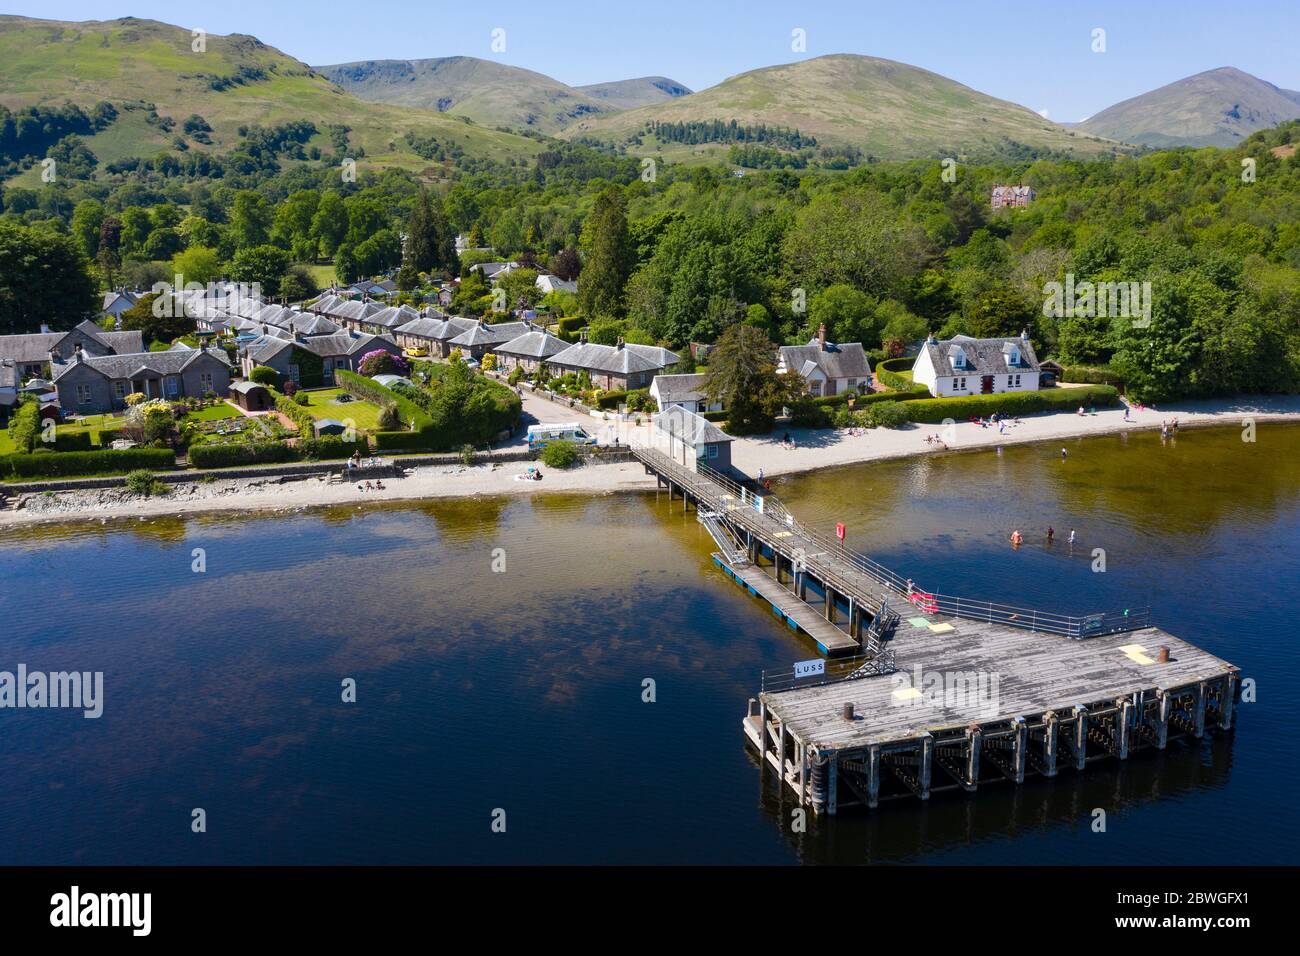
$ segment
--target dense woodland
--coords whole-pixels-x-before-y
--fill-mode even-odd
[[[239,277],[292,300],[311,293],[309,278],[297,264],[331,265],[342,281],[399,270],[399,286],[412,292],[483,257],[457,258],[448,243],[458,232],[507,256],[580,277],[578,297],[554,292],[547,304],[560,315],[580,316],[595,341],[712,342],[737,323],[760,327],[775,341],[807,341],[822,322],[836,341],[860,341],[878,355],[897,354],[927,333],[1001,335],[1029,328],[1040,353],[1071,365],[1106,366],[1145,400],[1251,391],[1294,391],[1300,383],[1300,162],[1290,155],[1300,122],[1257,134],[1235,149],[1180,150],[1089,162],[1055,159],[958,166],[950,183],[939,160],[859,165],[852,169],[703,166],[653,165],[587,144],[550,143],[534,162],[511,165],[452,157],[431,142],[433,164],[420,175],[358,163],[356,182],[343,181],[338,163],[347,150],[347,129],[331,129],[332,153],[304,145],[317,130],[309,124],[247,130],[239,148],[220,157],[197,149],[107,167],[77,153],[79,116],[56,118],[42,134],[14,113],[2,118],[7,162],[31,161],[27,143],[64,149],[74,172],[38,189],[11,185],[0,196],[0,331],[29,331],[39,320],[66,327],[95,310],[94,289],[123,283],[146,285],[182,270],[188,282]],[[1044,315],[1044,286],[1071,274],[1076,281],[1151,283],[1151,321]],[[1028,209],[990,210],[992,185],[1024,182],[1038,190]],[[454,309],[469,315],[491,310],[490,291],[476,278],[465,282]],[[756,136],[735,157],[763,163],[770,141]],[[525,282],[510,293],[533,300]]]

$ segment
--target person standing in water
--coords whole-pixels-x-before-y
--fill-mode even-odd
[[[1072,528],[1069,533],[1069,537],[1068,540],[1070,545],[1073,546],[1076,540],[1076,531]]]
[[[1061,457],[1062,461],[1067,460],[1068,453],[1066,448],[1062,446],[1061,453]]]
[[[1049,544],[1053,541],[1054,537],[1054,529],[1050,524],[1047,530],[1047,539]]]

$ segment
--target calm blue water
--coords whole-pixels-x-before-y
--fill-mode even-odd
[[[77,711],[0,711],[0,863],[960,862],[965,863],[1291,863],[1298,843],[1284,797],[1298,784],[1292,689],[1300,672],[1289,623],[1300,580],[1300,429],[1262,428],[1257,445],[1243,448],[1236,431],[1186,432],[1169,446],[1150,436],[1077,441],[1064,468],[1048,446],[837,470],[782,482],[777,490],[800,517],[824,528],[845,520],[851,541],[933,589],[984,595],[1074,612],[1151,603],[1159,624],[1233,662],[1258,681],[1260,702],[1241,707],[1238,734],[1032,784],[842,815],[794,835],[770,774],[764,789],[739,724],[763,668],[784,668],[813,652],[709,565],[710,540],[694,519],[652,495],[453,501],[260,517],[210,517],[29,529],[0,537],[0,669],[105,671],[105,716],[87,721]],[[1076,552],[1041,541],[1047,524],[1080,529]],[[1107,573],[1091,572],[1091,548],[1107,549]],[[1107,833],[1090,831],[1092,808],[1108,810]],[[190,832],[192,808],[207,810],[207,833]],[[357,680],[358,702],[340,701],[342,679]],[[207,572],[191,571],[192,548],[206,549]],[[1028,539],[1019,553],[1004,544],[1014,526]],[[656,681],[657,702],[641,702],[643,678]],[[505,809],[506,833],[491,832],[494,809]],[[504,548],[506,572],[492,571],[494,548]]]

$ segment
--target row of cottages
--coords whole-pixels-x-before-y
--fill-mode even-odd
[[[140,393],[147,397],[174,400],[186,397],[201,398],[211,393],[223,397],[228,393],[232,368],[220,349],[208,349],[205,342],[200,348],[179,345],[165,351],[104,355],[96,356],[77,349],[69,359],[57,362],[53,368],[52,382],[63,412],[84,415],[108,413],[125,407],[127,394]]]
[[[508,372],[518,367],[523,369],[525,373],[536,374],[544,364],[549,363],[553,357],[565,351],[571,344],[543,329],[533,327],[529,324],[530,330],[497,347],[494,352],[498,359],[502,370]]]
[[[805,379],[809,392],[814,396],[831,396],[848,392],[864,391],[870,387],[872,379],[870,361],[861,343],[831,343],[827,341],[825,324],[819,327],[818,335],[805,346],[780,346],[777,371],[782,374],[793,371]]]
[[[39,333],[4,335],[0,336],[0,361],[14,368],[16,377],[21,382],[34,377],[45,377],[50,374],[54,363],[69,360],[79,349],[86,356],[94,357],[144,352],[143,334],[139,331],[105,331],[89,320],[84,320],[71,330],[55,332],[43,325]]]
[[[281,381],[291,381],[303,389],[335,385],[335,370],[342,369],[356,371],[361,358],[370,352],[380,350],[396,355],[401,355],[401,349],[391,337],[352,331],[342,331],[331,335],[308,336],[300,335],[284,338],[274,334],[263,335],[243,346],[239,354],[240,366],[245,378],[250,377],[254,367],[261,366],[273,368],[281,377]]]
[[[431,315],[415,319],[395,329],[395,337],[398,344],[407,349],[423,349],[431,356],[448,357],[454,347],[450,345],[450,341],[470,329],[477,324],[477,320],[457,317],[435,317]]]
[[[1038,390],[1042,382],[1043,372],[1028,335],[1026,331],[1018,337],[978,339],[962,335],[941,342],[932,335],[926,340],[913,365],[913,382],[926,385],[933,396],[942,397]]]
[[[649,386],[654,378],[666,368],[677,363],[680,356],[662,347],[625,343],[621,337],[615,346],[589,343],[577,343],[554,355],[544,363],[548,368],[561,374],[587,372],[590,376],[593,386],[607,390],[636,389]]]
[[[657,375],[650,386],[649,393],[661,410],[676,405],[695,413],[720,411],[724,408],[722,402],[709,400],[705,392],[705,383],[706,375],[702,373]]]

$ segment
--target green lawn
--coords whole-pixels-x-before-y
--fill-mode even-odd
[[[198,421],[213,421],[238,417],[242,414],[238,409],[227,403],[221,403],[216,405],[194,410],[187,414],[186,419]]]
[[[315,419],[327,418],[345,422],[350,419],[357,429],[374,431],[379,429],[380,408],[372,403],[355,400],[344,403],[338,403],[334,400],[346,391],[341,388],[319,389],[297,393],[308,397],[309,403],[305,408]]]
[[[7,428],[0,430],[0,456],[11,454],[15,452],[16,448],[8,432]]]

